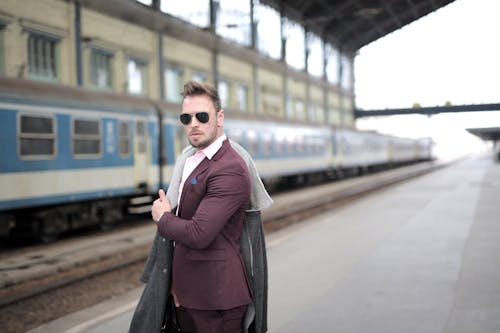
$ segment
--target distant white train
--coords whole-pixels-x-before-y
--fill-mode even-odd
[[[81,89],[24,80],[1,78],[0,83],[0,236],[10,236],[14,234],[33,234],[46,241],[54,239],[63,232],[89,225],[109,226],[120,221],[127,212],[139,213],[147,210],[152,198],[160,187],[167,188],[176,157],[187,144],[183,130],[178,120],[180,105],[131,96],[89,91]],[[256,115],[228,113],[224,124],[227,136],[245,147],[253,157],[265,183],[271,185],[283,180],[317,180],[370,169],[432,159],[431,143],[428,139],[420,140],[407,139],[366,132],[322,126]]]

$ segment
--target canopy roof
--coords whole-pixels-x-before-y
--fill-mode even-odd
[[[345,52],[355,52],[362,47],[436,10],[449,4],[455,0],[390,0],[386,1],[360,0],[259,0],[263,3],[269,5],[290,18],[307,27],[307,29],[337,46]]]
[[[479,137],[484,140],[488,141],[489,140],[496,141],[500,140],[500,127],[491,127],[487,128],[468,128],[467,131]]]

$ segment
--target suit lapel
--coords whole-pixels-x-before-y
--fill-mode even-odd
[[[204,172],[208,168],[210,164],[210,160],[205,157],[202,161],[193,171],[187,178],[183,186],[182,191],[181,197],[179,201],[179,206],[178,215],[182,210],[183,203],[184,201],[185,195],[189,189],[189,188],[193,183],[193,181],[196,182],[197,176]],[[231,147],[229,140],[225,139],[220,149],[215,154],[212,158],[212,161],[216,161],[222,157],[229,147]],[[194,152],[190,154],[191,156]]]
[[[185,196],[190,187],[193,183],[194,180],[197,179],[197,176],[205,171],[209,166],[209,162],[208,158],[205,157],[202,161],[193,171],[187,178],[183,186],[181,197],[179,203],[179,213],[181,212],[184,201]]]

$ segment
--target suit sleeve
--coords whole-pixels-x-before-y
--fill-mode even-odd
[[[170,213],[165,213],[161,218],[158,224],[159,231],[163,236],[194,249],[203,249],[209,246],[221,231],[224,226],[239,209],[244,209],[249,200],[250,194],[250,185],[248,172],[238,164],[226,167],[219,172],[208,178],[207,183],[207,191],[204,197],[201,201],[194,215],[190,220],[182,219]]]

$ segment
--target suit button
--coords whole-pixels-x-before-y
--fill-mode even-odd
[[[167,273],[167,269],[165,269],[167,268],[163,269],[163,273],[166,274]]]
[[[164,238],[162,238],[162,242],[165,242],[167,240]]]

